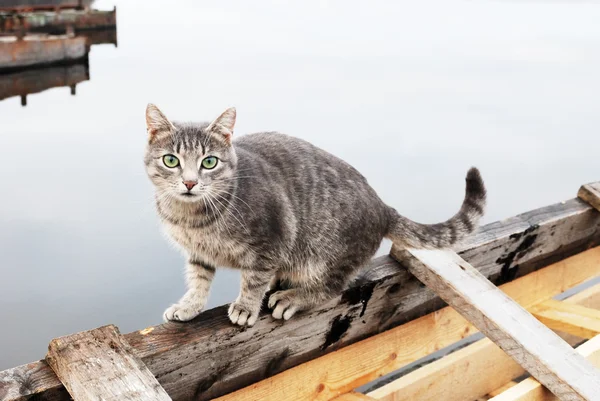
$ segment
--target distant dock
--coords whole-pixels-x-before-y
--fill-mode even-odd
[[[16,36],[6,37],[0,37],[0,71],[4,72],[8,71],[21,69],[34,66],[57,64],[66,64],[87,59],[89,51],[89,46],[88,39],[83,36],[59,35],[55,36],[47,35],[29,35],[21,38]]]
[[[67,64],[86,59],[91,45],[102,43],[111,43],[117,46],[116,17],[116,7],[110,11],[91,10],[91,1],[53,0],[7,0],[0,3],[0,73],[32,67],[61,64]]]
[[[93,10],[69,10],[38,12],[31,12],[3,11],[0,7],[0,34],[8,35],[13,34],[18,34],[22,32],[30,32],[56,34],[62,34],[72,31],[76,33],[92,30],[107,30],[116,31],[116,7],[112,10],[107,11]]]
[[[3,0],[0,4],[0,11],[11,11],[9,12],[18,11],[16,12],[25,11],[42,11],[46,10],[55,11],[67,9],[89,9],[93,1],[94,0]]]

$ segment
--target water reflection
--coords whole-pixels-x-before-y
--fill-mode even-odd
[[[31,94],[38,93],[56,87],[69,87],[71,95],[76,95],[76,84],[90,80],[88,63],[81,63],[67,66],[58,66],[42,68],[30,69],[22,71],[0,74],[0,100],[16,96],[20,97],[22,106],[27,106],[27,96]]]

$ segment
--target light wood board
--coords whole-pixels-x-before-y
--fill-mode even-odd
[[[472,323],[534,377],[563,401],[590,401],[600,398],[600,372],[558,336],[490,282],[479,272],[455,253],[448,250],[401,249],[394,247],[391,254],[408,268],[408,270]]]

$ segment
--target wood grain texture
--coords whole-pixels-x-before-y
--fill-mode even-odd
[[[124,340],[115,326],[109,325],[95,329],[58,338],[51,341],[46,359],[49,364],[75,401],[95,401],[99,400],[112,401],[134,400],[167,401],[171,399],[142,361],[134,355],[131,348]]]
[[[554,300],[547,300],[530,309],[531,313],[541,322],[552,329],[568,333],[582,338],[591,339],[600,333],[600,310],[597,310]]]
[[[563,401],[588,401],[600,398],[600,372],[573,349],[557,335],[541,323],[522,307],[491,283],[474,268],[455,253],[447,250],[430,250],[400,249],[394,246],[391,254],[409,268],[410,272],[435,292],[472,323],[527,371]]]
[[[555,401],[559,399],[545,388],[537,381],[532,378],[528,378],[498,395],[490,399],[490,401]],[[577,348],[577,352],[584,357],[595,366],[600,367],[600,336],[597,336]],[[600,392],[594,395],[590,400],[595,401],[600,400]]]
[[[206,311],[190,323],[167,323],[124,336],[174,400],[208,400],[252,384],[297,365],[443,308],[445,303],[399,266],[397,262],[386,256],[372,261],[367,279],[330,302],[307,313],[303,313],[284,323],[272,319],[264,313],[252,329],[240,329],[231,325],[226,316],[226,306]],[[460,247],[459,254],[475,266],[494,283],[503,284],[590,248],[600,243],[600,213],[578,198],[486,225]],[[0,373],[0,394],[10,394],[10,401],[36,396],[38,400],[47,400],[53,394],[61,394],[61,386],[45,363],[39,362]]]
[[[448,307],[431,314],[293,368],[233,393],[220,397],[217,401],[248,401],[261,399],[265,401],[326,400],[347,392],[456,342],[461,339],[475,333],[472,325],[453,309]],[[547,299],[582,281],[600,274],[600,247],[579,254],[509,283],[501,287],[504,292],[523,304],[531,305]],[[495,387],[505,384],[506,379]],[[564,281],[555,280],[564,277]]]
[[[515,362],[492,342],[488,339],[482,339],[437,361],[433,362],[374,391],[369,393],[369,396],[382,401],[435,401],[439,400],[450,401],[461,401],[481,397],[498,388],[515,378],[525,373],[524,369]]]
[[[395,380],[367,394],[381,401],[406,401],[418,399],[422,401],[431,400],[460,401],[482,397],[487,394],[494,396],[505,390],[504,386],[512,380],[524,374],[524,370],[490,340],[486,338],[469,345],[464,348],[442,358]],[[568,305],[585,304],[589,307],[600,307],[600,299],[597,295],[600,291],[600,283],[562,302]],[[565,335],[564,339],[571,345],[575,345],[581,342],[580,338]],[[527,284],[524,280],[522,290],[527,291]],[[552,280],[551,275],[547,275],[541,279]],[[536,294],[542,298],[548,294]],[[480,372],[493,372],[493,374],[484,374]],[[514,284],[526,279],[519,279]]]
[[[596,209],[600,211],[600,182],[596,182],[592,183],[586,184],[580,188],[578,193],[578,197],[582,199],[588,203]]]

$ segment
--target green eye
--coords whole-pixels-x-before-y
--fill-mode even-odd
[[[163,157],[163,162],[165,165],[166,166],[170,168],[174,168],[178,166],[179,164],[179,160],[176,156],[169,154],[164,156]]]
[[[211,156],[204,158],[202,161],[202,167],[206,169],[212,169],[216,166],[218,162],[218,158],[213,156]]]

